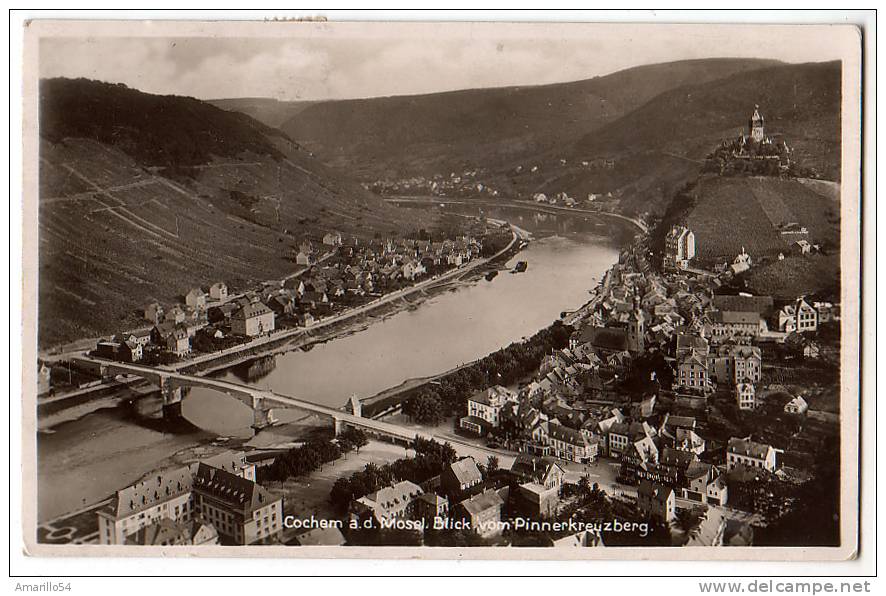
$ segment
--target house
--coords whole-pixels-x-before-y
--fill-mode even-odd
[[[404,262],[401,266],[401,274],[404,279],[413,280],[417,277],[425,273],[425,269],[421,262],[411,259]]]
[[[682,498],[716,506],[726,505],[728,498],[728,490],[724,475],[713,465],[698,461],[690,464],[686,472],[687,485],[682,490]]]
[[[192,477],[188,467],[179,467],[150,473],[137,482],[117,492],[111,500],[97,511],[100,544],[124,544],[127,537],[164,518],[179,522],[188,522],[198,517],[191,499]]]
[[[190,337],[186,326],[180,325],[176,325],[172,331],[166,338],[166,349],[179,357],[185,356],[191,352]]]
[[[607,450],[609,457],[617,457],[621,455],[628,446],[631,441],[632,435],[629,424],[623,421],[617,421],[609,425],[609,428],[605,432]]]
[[[783,307],[778,314],[778,326],[779,330],[788,333],[796,332],[801,333],[817,330],[819,319],[818,311],[803,298],[801,297],[794,302]]]
[[[557,513],[560,501],[558,487],[549,488],[542,484],[535,482],[527,482],[517,486],[516,497],[514,501],[514,507],[517,512],[527,517],[534,519],[554,517]]]
[[[314,528],[296,536],[295,543],[300,546],[345,546],[346,540],[338,527],[332,526],[323,528],[323,527]]]
[[[516,400],[516,394],[504,387],[497,385],[483,391],[479,392],[468,399],[467,410],[467,415],[460,420],[460,427],[480,435],[484,434],[488,428],[497,428],[500,424],[502,408],[508,403]]]
[[[224,471],[254,482],[256,481],[256,467],[255,463],[247,461],[245,451],[240,451],[228,450],[209,458],[201,460],[201,463]],[[194,464],[191,471],[196,472],[196,464]]]
[[[433,528],[438,520],[444,520],[449,518],[449,501],[446,497],[440,496],[432,492],[425,492],[416,499],[413,504],[414,509],[413,514],[414,518],[425,521],[428,527]]]
[[[605,546],[601,535],[598,531],[592,530],[584,530],[577,533],[565,536],[565,537],[553,540],[553,545],[555,548],[562,547],[601,547]]]
[[[715,342],[719,342],[736,337],[758,337],[765,329],[765,322],[758,313],[752,312],[720,311],[712,311],[709,315],[711,340]]]
[[[752,441],[748,438],[743,439],[739,438],[730,438],[727,447],[727,470],[731,471],[738,466],[745,466],[751,468],[761,468],[773,473],[777,465],[776,456],[777,450],[769,445],[759,443]]]
[[[734,393],[737,404],[740,410],[754,410],[756,407],[756,388],[753,382],[746,378],[741,382],[737,383],[734,388]]]
[[[607,355],[615,353],[628,351],[629,347],[627,328],[621,328],[603,327],[588,325],[570,335],[569,348],[574,349],[583,344],[590,344],[596,352]]]
[[[676,501],[675,494],[672,488],[644,480],[640,482],[638,492],[637,505],[640,513],[646,517],[657,520],[664,523],[669,523],[676,519]]]
[[[699,335],[687,332],[678,332],[676,336],[675,356],[678,360],[694,353],[700,356],[708,356],[710,352],[708,341]]]
[[[201,517],[215,526],[223,542],[237,545],[264,544],[276,542],[283,529],[283,497],[270,494],[264,487],[255,482],[229,472],[200,463],[193,474],[194,505]]]
[[[147,346],[151,341],[151,329],[140,329],[142,330],[137,330],[120,334],[121,341],[134,343],[143,346]]]
[[[501,531],[501,511],[504,501],[497,491],[492,488],[462,501],[457,506],[456,516],[459,516],[469,524],[470,529],[481,536],[486,537],[493,536]]]
[[[201,288],[192,288],[185,296],[185,303],[186,305],[196,309],[204,309],[206,306],[206,295]]]
[[[693,352],[681,359],[678,365],[678,373],[675,382],[675,386],[682,388],[701,391],[707,393],[713,390],[709,376],[708,365],[705,358]]]
[[[296,264],[306,266],[312,265],[315,261],[314,257],[300,250],[296,255],[295,260]]]
[[[391,486],[383,488],[357,499],[351,503],[350,512],[351,519],[363,521],[370,518],[377,522],[390,521],[396,519],[407,519],[411,517],[413,512],[413,503],[423,492],[420,486],[405,480]]]
[[[695,417],[689,416],[682,416],[674,415],[667,413],[662,424],[662,429],[672,432],[675,432],[679,429],[694,429],[698,426]]]
[[[688,535],[688,539],[685,546],[690,547],[720,547],[724,545],[724,540],[727,523],[727,520],[722,510],[714,508],[708,508],[702,515],[696,528]]]
[[[509,472],[519,480],[526,482],[534,482],[543,486],[548,489],[554,488],[559,489],[565,480],[565,471],[556,461],[550,458],[543,458],[525,454],[517,454]]]
[[[689,261],[695,257],[696,253],[695,237],[693,232],[684,226],[675,226],[671,228],[665,240],[665,246],[664,267],[672,269],[682,269],[688,267]]]
[[[652,468],[645,478],[676,488],[685,486],[686,482],[686,474],[690,465],[694,462],[698,461],[698,455],[692,451],[675,449],[666,447],[661,451],[657,465]]]
[[[753,383],[759,382],[762,377],[762,358],[760,348],[753,346],[733,346],[720,351],[728,354],[730,371],[733,383],[739,383],[747,380]]]
[[[157,302],[153,301],[144,307],[144,318],[155,326],[164,320],[164,307]]]
[[[796,396],[787,403],[784,407],[784,412],[791,414],[805,414],[808,410],[808,404],[802,396]]]
[[[215,301],[223,302],[227,300],[229,294],[227,285],[223,282],[216,282],[210,286],[209,294],[211,299]]]
[[[164,321],[176,324],[185,322],[186,315],[185,311],[179,306],[175,306],[165,313],[164,317]]]
[[[282,317],[290,315],[295,311],[295,301],[289,296],[284,294],[271,297],[267,304],[269,308],[273,311],[276,317]]]
[[[218,544],[218,531],[210,524],[195,520],[187,522],[176,522],[169,518],[162,518],[144,527],[134,533],[125,537],[124,545],[149,546],[197,546]]]
[[[548,426],[547,443],[553,456],[569,461],[580,463],[589,463],[597,458],[599,441],[596,437],[589,438],[582,432],[552,421]]]
[[[250,337],[253,337],[274,331],[275,316],[273,311],[261,302],[257,302],[243,307],[232,316],[231,321],[232,334]]]
[[[122,362],[137,362],[141,360],[143,356],[143,348],[142,344],[129,341],[106,340],[97,342],[95,353],[99,357]]]
[[[452,463],[441,473],[440,480],[440,485],[444,493],[448,495],[458,496],[466,493],[482,483],[483,479],[475,460],[471,457],[465,457]]]
[[[674,439],[674,448],[681,451],[688,451],[700,455],[706,450],[706,441],[698,435],[693,429],[689,428],[677,427]]]
[[[774,299],[770,296],[758,296],[742,293],[737,295],[717,294],[713,296],[711,304],[713,310],[732,312],[752,312],[756,313],[765,319],[774,311]]]
[[[342,239],[342,235],[338,232],[329,232],[323,236],[322,243],[328,246],[341,246],[343,243]]]
[[[45,363],[41,363],[38,373],[38,395],[44,395],[50,392],[51,388],[51,367]]]
[[[659,453],[658,447],[651,437],[644,436],[633,442],[621,453],[621,465],[619,471],[619,480],[629,484],[633,484],[641,480],[648,480],[653,479],[660,482],[660,474],[658,473]]]
[[[754,296],[743,294],[737,295],[714,295],[711,305],[713,310],[708,316],[711,324],[711,337],[716,342],[725,338],[734,337],[757,337],[767,329],[766,321],[774,311],[774,303],[771,296]]]

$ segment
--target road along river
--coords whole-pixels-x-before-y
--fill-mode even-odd
[[[588,292],[617,259],[619,249],[636,231],[631,225],[610,218],[534,213],[525,210],[482,208],[489,218],[504,219],[534,234],[535,241],[509,261],[494,279],[452,284],[451,290],[407,299],[415,305],[379,319],[362,330],[312,347],[309,351],[295,350],[224,370],[214,376],[337,407],[353,393],[365,398],[411,378],[436,374],[478,358],[549,325],[562,311],[575,309],[588,300]],[[183,414],[193,426],[170,432],[151,417],[160,409],[157,397],[144,397],[134,406],[109,407],[60,425],[38,437],[38,518],[45,520],[100,499],[162,463],[181,450],[211,441],[217,437],[250,437],[253,412],[231,397],[194,387],[183,401]],[[279,411],[276,416],[285,422],[305,415],[299,411]],[[478,214],[478,208],[461,205],[444,208],[462,214]],[[525,273],[509,273],[519,259],[529,263]]]

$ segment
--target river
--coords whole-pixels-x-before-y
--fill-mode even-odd
[[[617,259],[618,249],[635,231],[623,222],[602,217],[583,217],[543,214],[517,209],[484,209],[487,217],[507,220],[533,233],[535,240],[505,265],[511,270],[518,260],[528,261],[528,271],[516,275],[503,270],[491,282],[484,279],[424,298],[418,305],[382,318],[360,331],[312,347],[309,351],[295,350],[222,371],[216,376],[339,407],[354,393],[363,398],[412,378],[433,375],[480,357],[551,324],[563,311],[577,308],[589,299],[588,292]],[[97,500],[130,483],[177,452],[220,436],[235,437],[251,436],[252,411],[234,398],[194,387],[183,401],[183,413],[193,428],[168,433],[152,418],[160,409],[156,398],[143,398],[136,406],[107,408],[63,424],[38,437],[38,517],[43,521]],[[277,411],[278,418],[286,422],[304,414],[293,411]],[[450,205],[446,210],[476,215],[476,208]]]

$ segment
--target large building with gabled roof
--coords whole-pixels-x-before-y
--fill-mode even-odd
[[[246,462],[241,452],[229,451],[199,463],[152,472],[133,484],[118,491],[110,501],[97,512],[100,544],[119,545],[157,541],[170,544],[183,544],[184,528],[193,522],[214,528],[215,536],[224,544],[255,544],[276,542],[283,527],[283,497],[276,497],[254,482],[254,466]],[[181,535],[175,534],[169,522],[177,525]],[[205,531],[198,536],[194,534],[191,539],[213,533]]]

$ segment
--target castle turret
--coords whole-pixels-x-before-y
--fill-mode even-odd
[[[759,143],[763,141],[764,137],[764,119],[759,112],[759,105],[755,105],[755,109],[753,114],[749,121],[749,135],[755,142]]]

